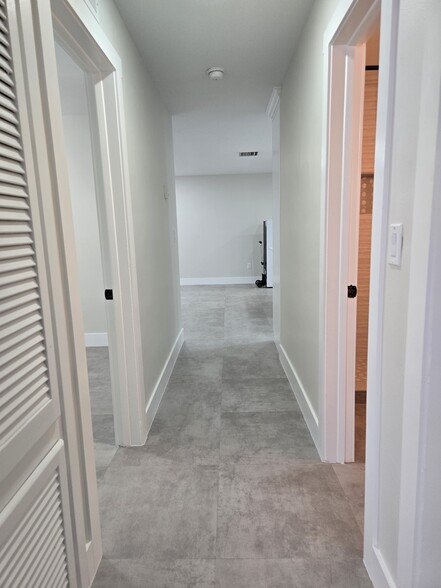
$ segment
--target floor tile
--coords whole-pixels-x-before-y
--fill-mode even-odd
[[[289,462],[285,464],[256,463],[244,465],[222,464],[219,487],[218,527],[216,552],[218,558],[261,559],[282,559],[295,557],[362,558],[362,536],[331,466],[324,464],[300,466]]]
[[[222,356],[217,356],[210,358],[203,358],[191,356],[181,356],[177,359],[170,381],[174,382],[181,377],[193,376],[205,380],[216,380],[220,381],[222,376],[223,360]]]
[[[349,559],[341,561],[313,558],[306,559],[246,559],[216,560],[216,588],[335,588],[367,588],[372,586],[362,563],[359,559]]]
[[[107,468],[110,464],[116,453],[117,447],[113,444],[112,446],[111,444],[95,442],[94,445],[95,462],[97,468]]]
[[[113,415],[96,415],[92,414],[92,418],[93,436],[95,443],[101,443],[111,445],[115,445],[114,423],[114,419]]]
[[[366,588],[371,585],[362,561],[362,535],[359,527],[363,501],[360,465],[335,467],[321,463],[298,405],[281,366],[272,333],[272,291],[245,285],[238,286],[182,287],[182,307],[186,339],[144,446],[135,448],[119,448],[112,459],[109,441],[112,416],[106,414],[105,379],[100,377],[105,350],[93,352],[90,360],[98,393],[95,400],[94,431],[98,438],[97,459],[104,557],[93,587],[175,588]]]
[[[222,385],[222,410],[228,412],[256,412],[279,411],[300,411],[292,390],[286,378],[277,378],[273,379],[265,379],[264,382],[256,380],[228,380],[224,379]]]
[[[104,559],[91,588],[215,588],[215,560],[169,560],[147,561],[128,559]]]
[[[363,534],[364,526],[364,502],[365,480],[365,465],[362,463],[352,463],[350,464],[333,464],[333,468],[338,478],[344,492],[348,500],[361,531]]]
[[[250,341],[248,344],[226,344],[224,350],[224,355],[222,377],[229,380],[239,379],[258,379],[283,378],[286,376],[280,363],[279,356],[274,342],[265,342],[263,343]]]
[[[214,557],[215,547],[218,469],[210,466],[192,466],[173,463],[169,465],[143,467],[115,467],[112,463],[99,487],[103,548],[104,556],[108,558],[124,559],[129,558],[149,560],[162,559],[210,559]]]
[[[276,460],[292,459],[310,462],[320,462],[318,454],[300,411],[291,411],[289,412],[264,412],[222,413],[221,437],[220,452],[221,457],[236,462],[247,462],[257,460]]]

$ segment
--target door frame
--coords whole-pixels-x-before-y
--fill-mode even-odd
[[[323,459],[329,462],[345,462],[353,447],[353,394],[348,398],[348,378],[353,378],[353,367],[348,359],[348,343],[352,341],[351,353],[354,358],[355,327],[352,314],[347,315],[347,287],[354,265],[350,266],[348,251],[349,231],[354,235],[357,207],[350,208],[349,195],[355,184],[354,176],[360,172],[357,162],[360,156],[350,157],[360,111],[354,113],[350,107],[360,90],[360,83],[364,78],[364,66],[363,49],[356,46],[365,44],[373,23],[380,17],[380,60],[375,159],[375,177],[372,227],[369,318],[365,513],[364,560],[375,585],[393,585],[386,565],[378,548],[379,479],[382,385],[382,337],[384,317],[384,301],[389,199],[391,149],[393,132],[393,109],[395,89],[399,1],[383,2],[379,0],[341,0],[324,36],[324,110],[323,126],[325,134],[322,153],[322,203],[321,208],[320,315],[319,319],[320,347],[319,353],[321,442]],[[354,223],[348,228],[346,222],[351,214]],[[348,339],[348,321],[352,332]]]
[[[49,259],[48,278],[51,311],[55,331],[54,346],[60,390],[61,426],[64,434],[70,506],[75,546],[76,568],[79,586],[90,586],[102,556],[102,550],[87,368],[73,227],[57,74],[53,25],[69,47],[74,47],[95,75],[94,85],[97,108],[96,124],[100,131],[100,147],[110,145],[102,153],[103,192],[106,197],[104,218],[109,228],[109,247],[114,247],[111,254],[116,332],[122,335],[117,344],[118,372],[116,396],[121,415],[118,433],[120,445],[143,445],[147,436],[139,310],[126,139],[122,90],[122,65],[119,57],[103,33],[97,21],[83,0],[10,0],[8,8],[11,15],[11,39],[22,49],[23,109],[30,114],[29,132],[24,128],[24,142],[32,146],[45,251]]]
[[[323,164],[321,268],[320,365],[323,366],[320,385],[322,402],[320,410],[323,456],[326,461],[342,463],[353,460],[354,447],[356,299],[347,299],[347,286],[351,283],[357,283],[357,256],[350,244],[358,241],[359,203],[363,117],[363,99],[365,72],[365,43],[372,27],[379,16],[380,0],[345,0],[340,5],[325,34],[324,41],[325,65],[325,89],[324,128],[326,132],[322,155]]]
[[[52,1],[52,15],[55,37],[62,46],[87,74],[87,80],[92,146],[94,161],[97,205],[105,287],[113,289],[114,299],[106,304],[107,318],[109,333],[109,347],[116,444],[124,446],[143,445],[146,439],[147,431],[143,367],[133,223],[128,167],[122,91],[122,67],[120,58],[102,32],[87,6],[77,0]],[[53,88],[52,120],[54,132],[54,143],[61,146],[60,166],[66,176],[63,130],[59,127],[61,114],[57,88]],[[78,307],[78,279],[75,271],[72,288],[72,306],[76,319],[82,311]],[[84,333],[76,329],[75,334],[79,346],[84,346]],[[67,249],[72,247],[73,240],[71,230],[65,240]],[[72,224],[70,205],[66,214],[66,223]]]

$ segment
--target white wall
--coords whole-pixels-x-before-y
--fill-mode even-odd
[[[280,345],[280,208],[281,210],[280,201],[280,104],[274,115],[272,122],[273,169],[272,177],[273,183],[273,253],[273,320],[274,336],[276,344]]]
[[[262,221],[272,217],[272,183],[271,174],[240,174],[232,175],[176,177],[176,185],[181,279],[212,278],[248,278],[251,283],[261,274],[261,251],[258,241],[262,239]]]
[[[171,118],[163,105],[154,85],[117,9],[112,0],[99,0],[99,20],[101,27],[122,60],[124,106],[127,135],[129,177],[132,199],[137,277],[139,293],[143,362],[147,404],[150,399],[181,328],[175,211],[175,194],[172,173],[173,166]],[[164,199],[164,186],[169,195],[168,200]]]
[[[281,117],[281,261],[280,276],[281,304],[281,343],[301,382],[310,403],[317,415],[319,411],[319,283],[321,178],[323,87],[323,40],[324,32],[337,5],[337,0],[315,1],[282,87],[280,111]]]
[[[379,470],[379,511],[371,514],[379,521],[379,533],[375,540],[375,553],[386,573],[376,585],[422,588],[435,585],[439,577],[439,557],[420,553],[421,568],[414,558],[419,545],[439,547],[439,527],[435,528],[433,520],[439,521],[438,512],[440,475],[425,476],[426,487],[419,488],[420,473],[425,471],[421,455],[431,456],[430,447],[424,448],[424,441],[439,440],[439,427],[428,411],[418,411],[428,378],[423,370],[432,355],[438,358],[440,349],[423,349],[425,330],[431,330],[426,313],[431,212],[435,197],[433,180],[439,161],[440,143],[440,105],[441,53],[439,49],[439,32],[441,25],[441,4],[436,0],[400,0],[399,11],[396,89],[392,110],[394,132],[391,153],[390,207],[385,211],[388,223],[400,222],[404,224],[403,264],[400,269],[387,266],[384,299],[384,322],[380,344],[383,363],[380,414],[369,415],[375,422],[368,421],[368,449],[371,430],[381,427],[380,447],[373,447],[367,458],[367,478]],[[318,351],[320,208],[320,191],[323,103],[323,34],[338,3],[334,1],[316,1],[283,84],[281,99],[281,341],[302,382],[311,405],[318,413]],[[432,385],[432,408],[440,411]],[[415,515],[422,511],[422,523],[419,527]],[[419,452],[417,443],[421,437],[423,444]],[[426,467],[435,467],[432,459]],[[428,406],[431,399],[427,396],[424,400]]]

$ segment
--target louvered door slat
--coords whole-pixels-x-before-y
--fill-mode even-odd
[[[0,419],[0,438],[6,438],[10,432],[25,414],[28,416],[34,414],[50,401],[48,394],[49,388],[46,386],[33,392],[32,397],[21,398],[15,402],[10,410],[5,410],[5,417]]]
[[[11,99],[15,100],[15,95],[13,91],[10,86],[5,83],[1,77],[0,78],[0,93],[4,94],[7,97]]]
[[[24,281],[17,283],[15,282],[10,285],[5,286],[0,288],[0,302],[8,298],[13,297],[17,297],[26,292],[33,290],[37,290],[38,286],[37,280],[33,279],[34,280]]]
[[[0,233],[3,235],[15,235],[18,233],[31,233],[32,230],[29,224],[25,223],[20,223],[8,221],[10,222],[3,222],[5,223],[0,222]]]
[[[25,186],[26,183],[21,173],[11,173],[7,171],[2,170],[0,173],[0,182],[3,182],[17,186]],[[0,131],[0,142],[13,147],[15,142],[19,143],[16,138],[11,137]]]
[[[10,74],[12,74],[12,70],[13,71],[9,63],[9,60],[7,60],[2,56],[0,56],[0,67]]]
[[[0,130],[8,134],[18,138],[20,137],[20,135],[16,124],[12,124],[0,119]],[[0,57],[0,65],[2,60]],[[0,72],[1,74],[1,69]]]
[[[2,225],[6,221],[12,221],[16,223],[21,223],[30,220],[28,212],[24,210],[16,209],[6,209],[0,209],[0,218]]]
[[[0,197],[0,209],[7,209],[28,210],[29,206],[27,200],[24,198],[20,198],[13,196],[6,195],[2,194]]]
[[[19,309],[24,306],[35,301],[38,301],[38,295],[35,291],[31,291],[26,293],[26,292],[19,296],[13,297],[2,301],[2,307],[6,313],[15,309]],[[0,360],[1,363],[1,357]]]
[[[8,122],[13,124],[18,125],[18,120],[14,113],[7,109],[1,106],[1,103],[0,106],[0,118],[1,118]],[[0,55],[2,46],[0,43]]]
[[[40,321],[35,321],[34,323],[29,325],[22,329],[17,331],[8,337],[4,338],[0,344],[0,354],[13,353],[15,346],[19,346],[26,340],[31,338],[35,335],[42,332],[43,328]]]
[[[7,172],[22,175],[24,174],[24,170],[22,166],[18,163],[8,159],[1,158],[0,161],[0,169]]]
[[[22,355],[18,356],[11,361],[8,365],[3,368],[3,377],[8,381],[8,376],[15,373],[18,366],[22,363],[30,363],[31,361],[35,361],[36,357],[41,356],[45,346],[39,343],[31,348],[26,350]],[[0,396],[0,404],[2,402]]]
[[[0,78],[5,85],[9,85],[7,86],[13,87],[13,82],[10,75],[5,71],[1,69],[0,70]],[[1,21],[0,23],[0,29],[1,27]]]
[[[36,276],[36,270],[31,269],[24,270],[2,274],[0,274],[0,286],[4,286],[23,281],[35,278]]]
[[[11,58],[10,53],[9,53],[4,45],[0,43],[0,54],[5,58],[10,60]]]
[[[0,33],[0,43],[7,47],[11,46],[10,45],[9,42],[7,38],[4,34],[2,30]]]
[[[13,323],[9,324],[4,328],[2,330],[2,335],[0,339],[0,351],[4,346],[8,342],[10,337],[28,328],[28,327],[32,327],[37,323],[41,323],[41,317],[37,314],[31,314],[23,317]]]
[[[46,572],[41,578],[41,582],[40,587],[51,588],[61,588],[66,585],[66,564],[60,561],[60,550],[58,547],[57,553],[53,555],[51,565],[47,566]],[[55,579],[62,575],[64,575],[64,581],[60,580],[55,584]]]
[[[0,19],[0,29],[3,33],[8,34],[8,30],[3,22]]]
[[[44,356],[38,356],[28,363],[20,366],[20,368],[12,375],[3,380],[0,385],[0,406],[10,398],[15,396],[20,392],[34,380],[36,375],[40,372],[46,372],[47,370],[44,364]]]
[[[66,568],[66,564],[60,562],[57,567],[54,571],[54,574],[52,583],[48,584],[48,588],[64,588],[68,586],[67,579]]]
[[[27,257],[23,258],[10,260],[9,259],[5,260],[2,260],[0,264],[0,274],[11,273],[18,270],[24,270],[28,268],[31,268],[35,266],[35,262],[32,258]]]
[[[53,510],[56,510],[57,487],[51,479],[51,485],[45,488],[45,492],[40,495],[31,509],[27,512],[20,525],[13,533],[0,554],[6,559],[0,561],[0,577],[3,581],[7,581],[11,584],[15,579],[20,570],[18,569],[17,562],[25,560],[24,556],[29,545],[38,541],[38,535],[41,528],[37,523],[42,516],[42,513],[49,513]],[[8,574],[1,575],[2,570],[7,570]],[[15,549],[10,548],[15,545]],[[49,517],[48,522],[52,521]]]
[[[18,259],[32,255],[33,255],[33,248],[29,245],[25,245],[20,247],[5,247],[2,249],[0,249],[0,261]]]
[[[26,191],[21,187],[14,186],[9,184],[2,184],[0,181],[0,192],[2,195],[22,198],[26,198],[28,197]]]
[[[48,557],[44,559],[41,559],[37,562],[39,563],[34,580],[35,586],[42,587],[47,586],[48,580],[48,576],[50,577],[54,573],[54,569],[60,561],[63,551],[63,547],[60,539],[62,539],[63,530],[59,522],[58,526],[51,530],[51,534],[45,543],[44,547]]]
[[[17,321],[29,316],[30,315],[39,315],[40,310],[41,308],[38,297],[35,299],[30,302],[31,303],[25,304],[18,308],[13,308],[7,312],[2,312],[0,316],[0,326],[6,329],[12,323],[16,323]]]
[[[13,113],[17,113],[17,109],[13,101],[5,96],[1,94],[0,95],[0,105],[2,108],[7,110]],[[3,50],[5,50],[3,46],[0,43],[0,47],[3,47]]]
[[[21,342],[15,342],[12,349],[3,353],[0,358],[0,368],[10,362],[16,355],[20,355],[40,342],[44,341],[43,334],[39,331],[34,332],[24,338]]]
[[[51,497],[49,505],[45,511],[45,519],[41,526],[32,528],[33,533],[29,536],[25,538],[24,548],[17,559],[24,561],[23,567],[17,569],[14,574],[9,580],[14,582],[18,586],[22,585],[26,586],[32,581],[34,586],[38,586],[36,579],[36,575],[39,571],[42,563],[42,559],[38,559],[37,554],[31,552],[35,542],[40,543],[41,549],[47,552],[49,547],[48,540],[53,532],[58,530],[58,523],[57,516],[59,513],[59,506],[55,497]]]

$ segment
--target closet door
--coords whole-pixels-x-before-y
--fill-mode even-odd
[[[25,161],[22,144],[21,114],[18,108],[14,69],[20,67],[20,57],[11,53],[6,1],[0,0],[0,586],[4,588],[77,586],[76,579],[63,438],[60,423],[60,406],[45,264],[43,253],[43,238],[39,221],[37,196],[28,189],[32,161]]]

